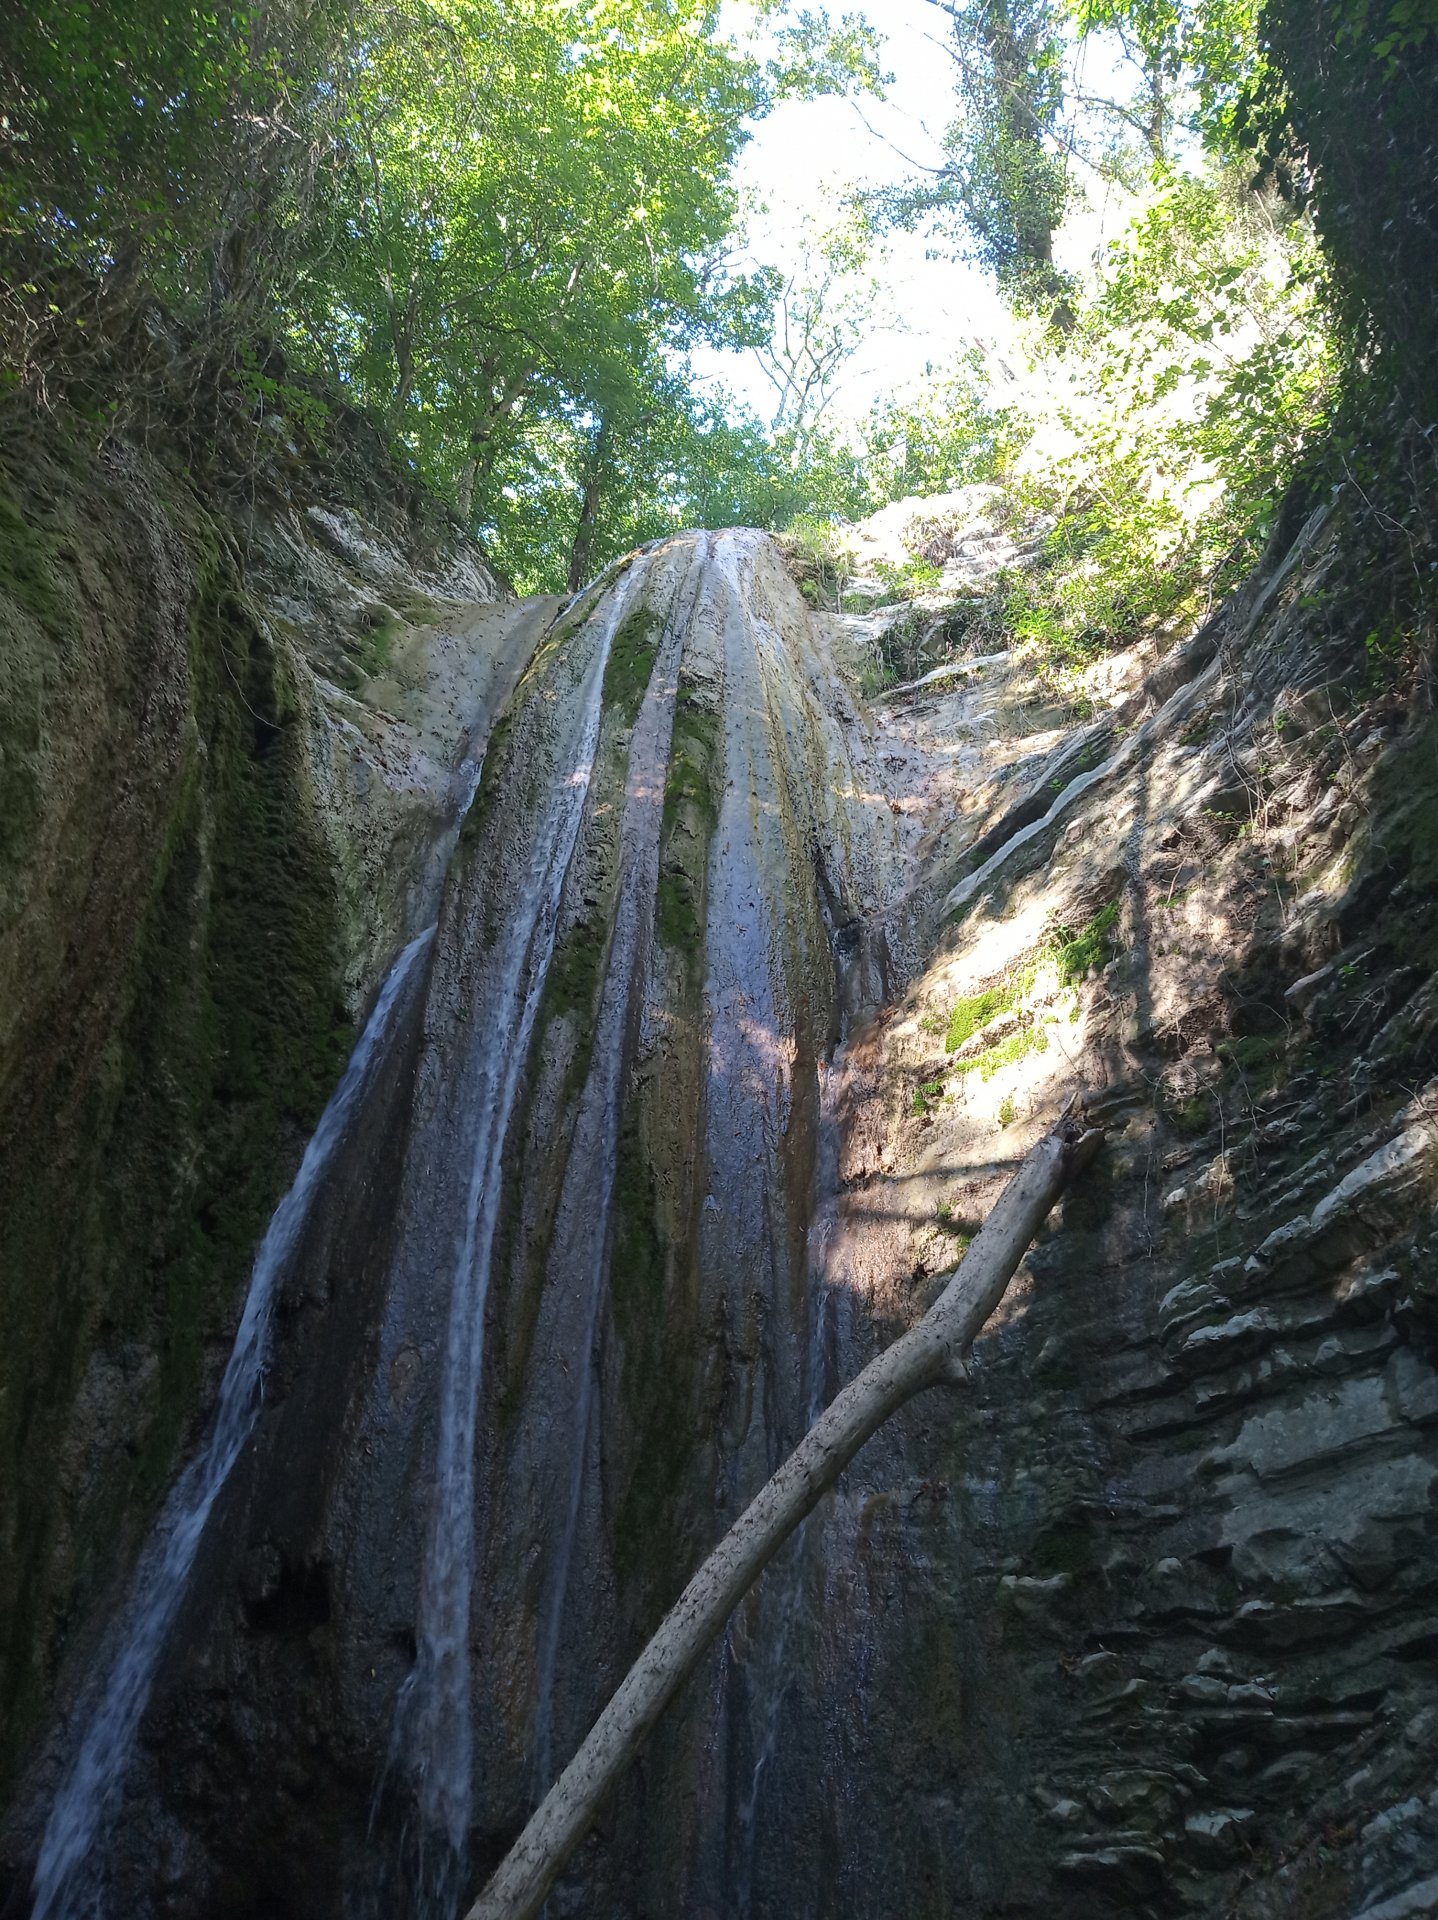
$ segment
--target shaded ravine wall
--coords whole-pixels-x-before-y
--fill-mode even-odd
[[[490,658],[453,704],[444,759],[419,767],[401,758],[415,732],[365,701],[364,642],[377,594],[314,530],[301,497],[269,497],[240,529],[217,521],[199,494],[136,450],[113,444],[102,457],[60,421],[13,431],[0,459],[0,784],[0,1319],[0,1791],[85,1667],[152,1515],[212,1398],[260,1234],[335,1083],[381,970],[437,896],[437,872],[464,768],[512,671],[508,619],[482,563],[460,543],[426,547],[409,560],[428,617],[461,619],[474,595],[484,599]],[[402,573],[402,543],[331,497],[312,511],[371,540],[367,561]],[[387,844],[404,848],[408,871],[356,907],[351,880]],[[286,593],[309,601],[311,652],[299,643]],[[336,720],[341,703],[368,717],[369,737],[356,744]]]

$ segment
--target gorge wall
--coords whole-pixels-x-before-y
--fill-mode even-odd
[[[0,893],[0,1300],[7,1332],[0,1369],[0,1774],[7,1781],[54,1703],[59,1667],[125,1565],[213,1399],[258,1239],[331,1089],[383,968],[436,905],[454,819],[494,710],[516,678],[538,609],[506,607],[479,559],[450,536],[424,537],[374,500],[369,521],[313,472],[286,497],[224,519],[160,464],[120,445],[98,462],[79,437],[38,433],[5,449],[0,587],[0,771],[5,791]]]
[[[1105,1155],[1047,1228],[977,1353],[972,1387],[929,1396],[883,1431],[737,1612],[550,1902],[556,1915],[1224,1914],[1400,1920],[1437,1892],[1434,1285],[1438,984],[1431,965],[1438,736],[1425,706],[1313,612],[1345,554],[1341,513],[1288,528],[1251,584],[1180,648],[1111,662],[1080,698],[1003,653],[864,703],[853,692],[875,621],[810,613],[773,542],[756,533],[685,534],[630,558],[572,605],[501,606],[472,556],[421,578],[393,538],[329,503],[256,539],[249,683],[205,617],[187,532],[169,575],[103,557],[145,473],[114,476],[73,561],[48,550],[18,590],[37,681],[118,689],[62,725],[47,695],[46,753],[87,751],[103,770],[37,790],[90,796],[64,843],[76,877],[57,906],[59,799],[11,863],[29,940],[53,922],[51,971],[15,956],[10,1077],[39,1116],[9,1147],[51,1235],[6,1243],[27,1379],[5,1382],[30,1586],[6,1598],[17,1785],[4,1833],[5,1913],[28,1911],[30,1867],[143,1526],[212,1389],[252,1248],[388,961],[437,912],[439,926],[277,1295],[264,1406],[210,1521],[149,1705],[103,1865],[110,1911],[130,1915],[451,1914],[495,1862],[692,1569],[840,1384],[922,1309],[1023,1149],[1074,1092],[1110,1127]],[[243,1098],[207,1082],[176,1124],[156,1103],[177,1072],[141,1050],[185,1041],[214,1074],[213,1024],[180,1025],[160,992],[253,1012]],[[230,793],[263,778],[289,864],[225,850]],[[236,1188],[233,1257],[175,1269],[170,1216],[205,1228]],[[980,495],[954,508],[954,550],[981,575],[1002,546]],[[57,653],[79,631],[110,636],[101,674]],[[285,970],[290,913],[317,944]],[[169,626],[142,617],[168,580]],[[100,481],[56,479],[61,506]]]

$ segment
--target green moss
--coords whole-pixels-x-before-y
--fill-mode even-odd
[[[1224,1064],[1247,1080],[1270,1081],[1276,1076],[1286,1049],[1287,1038],[1284,1033],[1232,1037],[1219,1042],[1215,1049],[1216,1055]]]
[[[574,922],[557,942],[546,979],[545,994],[540,1020],[541,1031],[547,1019],[573,1013],[591,1019],[596,1004],[607,944],[607,935],[603,925],[587,917]]]
[[[1100,1562],[1100,1545],[1091,1527],[1074,1522],[1054,1522],[1047,1526],[1035,1540],[1030,1563],[1033,1573],[1042,1578],[1051,1578],[1060,1574],[1078,1575],[1094,1569]]]
[[[985,1082],[991,1080],[998,1072],[1032,1054],[1046,1052],[1049,1038],[1045,1029],[1035,1024],[1021,1029],[977,1055],[956,1063],[955,1070],[962,1073],[978,1072]]]
[[[597,906],[592,914],[575,922],[560,938],[551,961],[538,1016],[538,1032],[542,1035],[552,1020],[573,1016],[577,1027],[577,1038],[565,1077],[563,1097],[566,1102],[580,1095],[587,1077],[593,1051],[598,1003],[606,966],[612,922],[610,911]],[[616,870],[609,891],[611,898],[619,876]]]
[[[33,513],[26,513],[14,482],[0,468],[0,591],[24,608],[42,625],[52,629],[64,619],[64,603],[57,589],[54,556],[55,538]]]
[[[1063,985],[1073,985],[1093,967],[1110,957],[1119,914],[1117,901],[1103,908],[1077,932],[1062,926],[1056,927],[1038,950],[1017,965],[998,983],[958,1001],[951,1011],[945,1036],[946,1052],[955,1053],[990,1022],[1019,1008],[1033,989],[1042,964],[1051,959]],[[1030,1025],[970,1058],[956,1063],[955,1070],[962,1073],[979,1072],[984,1081],[1030,1054],[1047,1050],[1048,1038],[1042,1026]]]
[[[1207,1132],[1210,1122],[1210,1109],[1208,1099],[1201,1095],[1195,1095],[1180,1102],[1168,1110],[1168,1118],[1175,1131],[1186,1137],[1197,1137]]]
[[[460,831],[458,849],[470,854],[478,843],[493,815],[511,751],[515,709],[512,705],[491,728],[478,790]]]
[[[1115,901],[1105,906],[1078,932],[1060,926],[1055,930],[1051,943],[1061,981],[1066,985],[1071,985],[1084,978],[1093,967],[1104,964],[1112,957],[1115,933],[1119,917],[1119,903]]]
[[[722,744],[722,718],[682,676],[677,695],[661,832],[660,870],[654,923],[661,942],[696,965],[703,940],[705,887],[709,842],[718,819]]]
[[[912,1103],[912,1110],[915,1115],[925,1115],[932,1105],[942,1098],[945,1082],[940,1078],[922,1084],[914,1089]]]
[[[620,1393],[626,1413],[626,1467],[615,1519],[616,1558],[621,1577],[645,1595],[651,1607],[667,1604],[675,1579],[684,1573],[682,1514],[697,1432],[693,1409],[699,1346],[690,1330],[675,1329],[671,1277],[674,1254],[660,1228],[658,1186],[641,1138],[637,1114],[631,1102],[622,1127],[616,1166],[614,1251],[610,1297],[621,1348]]]
[[[352,1037],[338,995],[338,893],[309,793],[292,691],[268,642],[216,560],[218,543],[197,511],[175,506],[198,575],[188,656],[195,750],[174,782],[143,788],[125,820],[128,894],[106,926],[106,950],[80,954],[65,1020],[39,1004],[20,1015],[43,1023],[27,1050],[26,1119],[0,1154],[0,1307],[7,1334],[0,1365],[0,1521],[7,1543],[0,1594],[0,1778],[10,1769],[33,1726],[70,1623],[86,1611],[136,1546],[194,1428],[205,1357],[233,1319],[263,1227],[342,1068]],[[93,491],[74,503],[88,514],[90,553],[56,564],[52,604],[70,620],[111,621],[138,676],[149,645],[140,605],[131,626],[99,599],[103,569],[124,546],[120,506]],[[77,1399],[95,1364],[133,1375],[135,1354],[154,1354],[155,1371],[127,1390],[137,1418],[128,1432],[107,1436]],[[63,1516],[64,1586],[56,1590],[57,1458],[78,1436],[126,1440],[109,1457],[94,1455]],[[105,824],[93,821],[76,857],[104,860]]]
[[[362,674],[369,677],[377,677],[385,673],[391,665],[396,639],[405,631],[406,621],[390,610],[376,608],[374,622],[365,629],[360,642],[358,664]]]
[[[555,655],[566,647],[584,626],[596,608],[609,583],[602,580],[590,586],[581,596],[557,621],[536,650],[521,685],[541,676]]]
[[[1009,1011],[1016,1003],[1021,989],[1017,977],[980,993],[960,1000],[951,1011],[945,1039],[946,1052],[953,1053],[964,1045],[972,1036],[1000,1014]]]
[[[619,709],[630,726],[636,720],[649,683],[663,630],[663,620],[649,607],[641,604],[632,611],[621,624],[614,636],[606,669],[604,692],[605,706]]]

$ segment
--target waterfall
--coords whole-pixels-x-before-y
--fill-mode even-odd
[[[586,805],[601,721],[605,673],[614,636],[648,567],[641,558],[606,598],[602,631],[582,687],[577,725],[566,768],[550,788],[523,878],[487,970],[486,1008],[472,1040],[481,1055],[468,1105],[469,1171],[462,1230],[454,1247],[449,1308],[441,1369],[437,1453],[420,1588],[415,1664],[398,1701],[390,1758],[413,1784],[419,1814],[417,1896],[421,1913],[442,1917],[455,1913],[463,1890],[473,1786],[470,1628],[475,1556],[475,1456],[490,1266],[502,1199],[503,1153],[555,944],[563,892]]]
[[[260,1257],[206,1458],[176,1487],[116,1632],[126,1650],[99,1669],[73,1724],[83,1735],[35,1879],[40,1920],[153,1911],[151,1846],[194,1823],[206,1887],[292,1888],[296,1911],[453,1920],[488,1850],[579,1735],[639,1609],[650,1608],[695,1538],[745,1498],[814,1416],[832,1384],[845,1310],[834,1052],[850,1013],[873,998],[863,974],[871,845],[893,836],[874,781],[855,772],[845,714],[778,556],[758,534],[681,534],[631,561],[549,619],[480,792],[477,743],[461,759],[450,786],[456,814],[472,814],[422,966],[417,947],[396,968]],[[127,1758],[218,1487],[248,1445],[273,1296],[293,1269],[309,1193],[381,1075],[370,1056],[425,977],[423,1038],[365,1201],[388,1216],[362,1323],[296,1354],[295,1431],[303,1410],[335,1437],[318,1501],[306,1498],[294,1523],[333,1574],[333,1614],[314,1632],[247,1635],[231,1607],[206,1628],[226,1689],[221,1753],[214,1776],[270,1764],[303,1734],[293,1773],[340,1837],[334,1855],[290,1852],[289,1787],[191,1792],[194,1768],[221,1745],[206,1729],[181,1728],[174,1772],[153,1771],[154,1808],[127,1794],[124,1843],[111,1841]],[[789,1742],[811,1714],[802,1674],[816,1635],[816,1540],[797,1545],[745,1604],[721,1655],[713,1726],[681,1752],[683,1778],[655,1783],[665,1833],[695,1808],[693,1853],[665,1855],[666,1910],[711,1908],[737,1919],[770,1897],[779,1809],[795,1790]],[[309,1463],[257,1460],[254,1501]]]
[[[388,1033],[396,1003],[434,932],[431,926],[407,946],[392,967],[340,1081],[305,1151],[294,1182],[274,1213],[254,1262],[240,1325],[222,1380],[214,1420],[206,1443],[174,1485],[133,1579],[116,1656],[87,1720],[45,1828],[34,1879],[33,1920],[74,1920],[101,1910],[102,1829],[114,1811],[165,1643],[179,1609],[210,1513],[253,1429],[261,1397],[275,1293],[304,1229],[317,1191],[353,1116]]]
[[[812,794],[805,792],[798,730],[784,724],[781,691],[792,668],[786,641],[765,606],[755,575],[754,549],[731,538],[720,545],[718,560],[737,617],[726,623],[727,788],[716,837],[726,852],[724,871],[715,876],[708,941],[712,1053],[729,1066],[729,1097],[764,1102],[759,1140],[750,1125],[736,1124],[716,1076],[709,1090],[721,1123],[711,1130],[711,1181],[732,1213],[733,1196],[756,1184],[753,1160],[772,1167],[794,1111],[797,1059],[792,1040],[808,1013],[794,1000],[790,973],[775,960],[786,939],[832,978],[837,1029],[835,1053],[815,1060],[814,1159],[807,1208],[802,1299],[777,1299],[770,1335],[788,1403],[769,1440],[781,1458],[825,1407],[843,1246],[837,1095],[851,1012],[868,999],[868,941],[835,926],[835,897],[851,898],[855,849],[839,841],[826,846]],[[746,1920],[755,1909],[755,1873],[763,1795],[780,1759],[786,1706],[813,1602],[817,1526],[807,1520],[730,1622],[725,1680],[742,1706],[748,1765],[725,1787],[730,1798],[723,1913]],[[765,895],[767,814],[778,815],[791,808],[793,836],[814,859],[814,921],[806,922],[797,899]],[[780,1207],[772,1201],[759,1224],[751,1259],[756,1267],[777,1241]],[[845,752],[828,763],[847,789],[857,785]]]
[[[621,882],[608,963],[595,1025],[591,1067],[581,1096],[548,1267],[562,1282],[553,1342],[574,1399],[568,1424],[567,1478],[554,1492],[562,1504],[562,1524],[541,1607],[535,1679],[536,1717],[533,1770],[536,1793],[542,1794],[551,1783],[555,1684],[565,1604],[586,1478],[594,1377],[594,1348],[610,1253],[610,1230],[624,1079],[630,1055],[629,1040],[644,989],[659,871],[660,834],[680,658],[707,556],[708,538],[700,535],[692,559],[688,600],[669,621],[630,743],[621,838]]]

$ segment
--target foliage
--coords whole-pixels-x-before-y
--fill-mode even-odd
[[[8,108],[0,131],[0,337],[9,380],[28,400],[60,397],[120,427],[158,407],[172,439],[212,442],[216,394],[239,420],[279,411],[312,440],[325,429],[317,379],[380,422],[400,463],[526,557],[515,571],[552,585],[624,536],[651,484],[661,496],[649,521],[667,526],[691,501],[758,493],[756,518],[772,522],[794,491],[746,419],[726,421],[690,398],[685,356],[696,343],[748,345],[767,338],[775,277],[731,270],[732,166],[754,120],[782,95],[879,87],[876,37],[862,20],[770,5],[778,52],[766,67],[721,30],[717,0],[391,0],[383,9],[322,0],[258,0],[232,8],[65,1],[24,11],[0,52]]]
[[[0,132],[0,236],[51,268],[109,274],[128,284],[148,270],[174,295],[192,290],[208,297],[223,245],[263,207],[273,227],[284,219],[275,197],[287,188],[281,176],[303,162],[304,139],[294,122],[324,125],[314,94],[344,12],[337,0],[283,0],[264,6],[234,7],[152,0],[111,8],[71,0],[71,4],[9,9],[0,60],[7,111]]]
[[[1257,0],[1065,0],[1081,41],[1096,37],[1112,41],[1141,76],[1137,100],[1127,103],[1085,102],[1102,110],[1106,106],[1141,131],[1151,159],[1160,166],[1172,162],[1171,129],[1176,122],[1218,152],[1229,150],[1238,99],[1255,63]]]
[[[648,540],[688,527],[777,526],[788,516],[792,479],[759,423],[719,398],[706,403],[689,395],[672,375],[664,386],[655,377],[662,400],[615,416],[586,573],[591,579],[613,559]],[[545,414],[532,411],[523,437],[516,437],[495,460],[482,535],[498,566],[520,591],[548,591],[565,585],[574,533],[575,505],[591,443],[585,422],[560,406]]]
[[[854,564],[854,551],[842,527],[836,525],[832,517],[805,512],[796,515],[785,530],[781,543],[790,567],[806,599],[813,605],[828,608],[840,608]]]
[[[970,351],[949,369],[932,377],[914,399],[880,401],[865,426],[866,470],[874,508],[909,495],[931,495],[1004,477],[1022,445],[1024,432],[1015,407],[994,402],[978,353]]]
[[[793,470],[803,468],[848,367],[868,339],[893,327],[879,262],[873,255],[873,218],[863,202],[849,197],[834,207],[826,218],[811,217],[797,244],[793,269],[777,285],[772,331],[753,351],[776,397],[771,432]]]
[[[1334,315],[1343,378],[1331,434],[1309,463],[1309,495],[1335,488],[1346,511],[1348,564],[1327,581],[1314,619],[1338,636],[1369,636],[1369,672],[1390,677],[1410,674],[1438,644],[1438,526],[1431,505],[1438,478],[1438,336],[1432,321],[1438,298],[1438,148],[1432,104],[1438,92],[1438,0],[1323,0],[1299,9],[1289,0],[1264,0],[1258,19],[1263,55],[1240,96],[1234,131],[1287,200],[1311,216],[1321,241],[1324,291]]]
[[[1068,324],[1069,277],[1055,265],[1052,242],[1071,194],[1066,157],[1056,140],[1064,101],[1061,19],[1053,0],[958,0],[948,7],[959,113],[943,137],[947,160],[929,182],[887,198],[888,213],[903,224],[934,223],[994,275],[1001,289],[1020,307],[1053,315],[1061,327]]]
[[[880,56],[881,38],[862,13],[845,13],[837,22],[825,11],[802,8],[794,19],[776,31],[776,52],[769,64],[769,78],[779,95],[813,97],[855,92],[882,95],[892,76],[883,73]],[[766,15],[784,11],[771,0],[759,10]]]
[[[877,604],[911,600],[920,595],[932,592],[939,586],[942,578],[942,568],[922,556],[912,556],[902,564],[883,561],[877,563],[876,570],[884,591],[884,599]]]
[[[713,34],[709,0],[591,0],[585,24],[560,0],[447,0],[443,10],[416,3],[408,18],[395,13],[386,42],[350,47],[341,84],[351,104],[342,159],[347,183],[341,244],[294,293],[291,334],[317,362],[329,354],[351,388],[413,453],[423,474],[472,513],[503,454],[528,435],[527,416],[633,408],[665,397],[658,357],[662,345],[748,337],[763,290],[711,279],[704,257],[724,239],[734,212],[726,175],[760,99],[756,70]]]
[[[1312,209],[1329,264],[1335,302],[1355,347],[1383,355],[1385,383],[1400,390],[1426,425],[1438,411],[1438,347],[1432,319],[1438,300],[1438,239],[1438,144],[1433,105],[1438,93],[1438,0],[1265,0],[1258,21],[1264,59],[1250,76],[1235,117],[1235,131],[1290,200]]]
[[[1283,327],[1261,340],[1202,424],[1215,467],[1229,488],[1228,522],[1262,532],[1286,486],[1312,501],[1334,488],[1345,503],[1352,564],[1324,588],[1322,616],[1338,632],[1403,636],[1378,648],[1411,663],[1438,632],[1438,540],[1428,502],[1438,475],[1438,337],[1431,320],[1438,298],[1438,151],[1432,108],[1438,89],[1438,4],[1429,0],[1069,0],[1082,29],[1114,31],[1158,47],[1188,96],[1187,124],[1218,160],[1257,174],[1267,192],[1251,204],[1300,216],[1287,227],[1292,280]]]
[[[1314,240],[1310,224],[1245,191],[1230,169],[1208,168],[1202,173],[1166,174],[1106,263],[1104,276],[1055,375],[1053,416],[1026,462],[1021,494],[1029,512],[1051,520],[1039,566],[1012,580],[1009,612],[1015,631],[1049,657],[1071,662],[1188,619],[1252,563],[1271,529],[1278,504],[1330,414],[1336,367],[1316,284]]]

